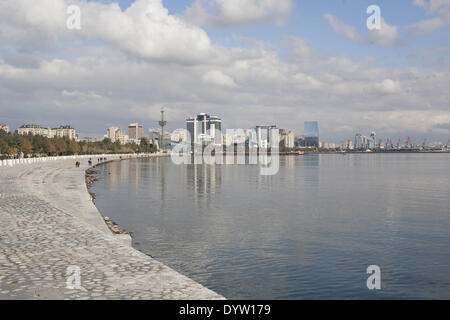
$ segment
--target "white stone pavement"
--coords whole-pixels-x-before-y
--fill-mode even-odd
[[[104,222],[96,207],[92,203],[85,184],[85,170],[89,167],[88,162],[89,156],[12,160],[2,161],[0,168],[0,299],[223,299],[223,297],[129,246],[121,239],[114,236]],[[77,285],[74,271],[67,273],[70,266],[79,267],[81,289],[67,289],[67,282]],[[95,166],[100,155],[92,155],[92,161]],[[118,156],[105,155],[108,161],[119,158]],[[75,168],[75,161],[81,162],[80,168]],[[121,155],[124,159],[129,156]]]

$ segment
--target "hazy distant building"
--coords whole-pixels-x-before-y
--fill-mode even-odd
[[[295,137],[294,141],[295,147],[299,148],[300,147],[305,147],[305,145],[304,136],[299,136],[301,137]]]
[[[257,126],[255,127],[256,133],[256,139],[258,147],[261,148],[266,149],[271,147],[272,146],[279,146],[279,129],[275,126],[277,125],[269,125],[265,126]]]
[[[352,141],[353,140],[347,140],[343,142],[342,143],[340,147],[343,149],[348,150],[352,150],[354,149],[354,145]]]
[[[376,133],[372,132],[370,136],[364,136],[358,132],[355,136],[354,149],[359,150],[363,150],[380,148],[382,147],[382,143],[380,140],[377,144],[376,137]],[[386,149],[391,149],[394,147],[393,146],[392,142],[388,139],[386,143]]]
[[[191,145],[197,144],[198,145],[204,145],[202,144],[213,142],[217,145],[222,145],[222,121],[219,117],[215,116],[211,116],[205,113],[200,113],[198,116],[186,119],[186,129],[190,136],[190,141]]]
[[[116,135],[116,131],[120,129],[116,127],[111,127],[107,129],[106,138],[110,139],[113,143],[114,142],[116,138],[115,139]]]
[[[370,138],[371,138],[370,145],[370,149],[375,149],[376,147],[376,133],[374,132],[372,132]]]
[[[69,125],[61,126],[57,128],[44,128],[38,125],[30,124],[28,125],[23,125],[18,129],[18,133],[22,135],[32,134],[33,135],[41,135],[45,137],[51,138],[60,137],[66,137],[72,140],[76,140],[77,138],[76,130]]]
[[[175,142],[179,142],[186,141],[187,139],[187,133],[185,129],[177,129],[171,133],[170,136],[170,140]]]
[[[334,149],[336,148],[336,144],[335,143],[325,142],[320,142],[319,145],[320,148],[325,149]]]
[[[144,136],[144,131],[143,126],[138,123],[133,123],[128,126],[128,136],[130,140],[139,140],[143,138]]]
[[[160,136],[161,134],[159,129],[151,128],[148,132],[149,138],[149,142],[158,149],[160,149],[159,148],[160,142],[159,144]]]
[[[293,132],[292,131],[286,132],[285,131],[280,129],[280,145],[281,147],[290,148],[294,148],[295,146],[295,137]]]
[[[18,134],[25,135],[31,134],[32,135],[37,135],[48,136],[49,134],[49,129],[51,128],[42,128],[41,126],[33,124],[30,124],[26,125],[22,125],[22,126],[18,128]]]
[[[318,148],[319,146],[319,129],[318,122],[316,121],[305,121],[304,124],[304,136],[305,146],[308,147],[314,147]]]
[[[51,129],[50,136],[51,138],[56,137],[67,137],[72,140],[76,140],[77,139],[77,135],[75,129],[68,125],[64,125],[66,126],[60,126],[59,128],[55,128]]]
[[[153,129],[149,129],[149,139],[152,140],[159,140],[161,134],[159,129],[151,128]]]
[[[2,130],[8,133],[10,132],[9,126],[5,125],[0,125],[0,130]]]
[[[370,137],[364,136],[358,133],[355,136],[355,141],[354,148],[357,150],[366,150],[370,148],[373,142],[373,139]]]
[[[124,131],[116,127],[111,127],[107,129],[107,132],[106,137],[110,139],[113,143],[119,140],[120,144],[126,144],[128,139],[126,138],[128,138]]]

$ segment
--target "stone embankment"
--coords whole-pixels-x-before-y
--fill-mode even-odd
[[[0,172],[0,299],[223,299],[223,297],[131,247],[129,235],[125,233],[113,234],[93,203],[85,183],[85,171],[90,167],[88,163],[89,155],[76,157],[40,158],[1,161]],[[92,159],[92,165],[98,165],[97,159],[103,156],[95,155]],[[118,159],[120,156],[105,155],[108,161]],[[76,168],[75,161],[81,162],[80,167]],[[123,159],[136,156],[121,155]]]

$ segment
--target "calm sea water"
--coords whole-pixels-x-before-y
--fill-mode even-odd
[[[133,246],[211,289],[231,299],[441,299],[450,297],[450,154],[355,154],[351,155],[308,155],[301,157],[281,157],[279,174],[272,176],[260,176],[257,165],[174,165],[169,158],[115,162],[99,167],[100,179],[94,186],[99,210],[127,230],[133,232]],[[381,290],[368,290],[366,269],[370,265],[378,265],[381,269]]]

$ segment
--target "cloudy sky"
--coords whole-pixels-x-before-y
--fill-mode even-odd
[[[165,108],[171,130],[184,126],[184,119],[202,111],[222,117],[225,128],[246,128],[261,124],[274,124],[302,135],[304,120],[319,120],[322,140],[338,142],[359,132],[367,134],[375,130],[380,137],[405,138],[409,135],[422,141],[425,137],[446,142],[450,137],[450,0],[332,0],[326,1],[298,0],[109,0],[97,1],[75,0],[0,0],[0,123],[8,124],[13,130],[24,123],[35,123],[45,126],[72,124],[82,136],[102,136],[109,126],[125,127],[132,122],[141,122],[146,129],[156,127],[161,107]],[[381,29],[369,31],[366,25],[368,5],[377,4],[381,9]],[[81,30],[70,30],[67,26],[67,7],[73,3],[81,8]]]

